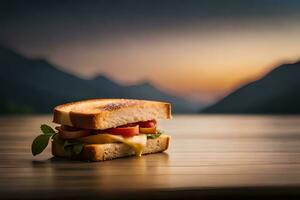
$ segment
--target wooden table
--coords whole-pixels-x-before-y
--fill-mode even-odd
[[[224,197],[247,197],[251,198],[280,197],[284,199],[288,197],[300,198],[300,117],[292,116],[176,116],[172,121],[164,121],[160,123],[161,128],[172,136],[172,143],[170,149],[165,153],[149,155],[138,159],[134,157],[95,163],[89,163],[52,158],[49,147],[43,154],[36,157],[31,156],[30,146],[33,139],[39,132],[39,126],[43,123],[51,124],[51,115],[38,116],[0,117],[0,130],[1,134],[0,147],[0,193],[2,199],[49,199],[53,198],[76,199],[106,198],[119,199],[179,199],[191,197],[213,198]]]

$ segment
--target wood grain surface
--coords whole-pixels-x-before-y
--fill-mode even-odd
[[[52,125],[50,115],[42,116],[18,116],[0,117],[0,189],[1,199],[80,199],[84,198],[125,199],[185,199],[192,196],[212,199],[222,197],[240,198],[275,197],[286,199],[288,197],[300,198],[300,117],[294,116],[223,116],[219,115],[211,116],[175,116],[173,120],[159,122],[161,129],[172,136],[171,148],[165,153],[149,155],[140,158],[132,157],[96,163],[90,163],[53,158],[49,148],[40,155],[33,157],[30,150],[31,143],[35,136],[39,134],[39,127],[43,122]]]

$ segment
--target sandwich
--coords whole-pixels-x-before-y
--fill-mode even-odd
[[[125,157],[134,155],[138,157],[144,154],[148,154],[162,152],[168,149],[170,141],[170,137],[157,129],[157,123],[159,119],[171,119],[171,104],[164,102],[127,99],[92,99],[64,104],[54,107],[53,122],[57,124],[56,130],[49,126],[44,124],[41,127],[42,134],[36,137],[33,142],[31,148],[34,156],[42,152],[51,140],[52,153],[55,157],[59,157],[85,161],[102,161]]]

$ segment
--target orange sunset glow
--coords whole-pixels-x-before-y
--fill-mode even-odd
[[[45,10],[44,5],[37,5],[33,8],[24,6],[20,15],[11,16],[11,20],[3,21],[3,26],[6,31],[0,33],[3,43],[21,52],[29,57],[46,59],[60,68],[75,75],[89,79],[102,74],[117,82],[127,85],[142,82],[149,82],[168,92],[194,101],[213,102],[246,82],[259,78],[280,63],[297,61],[300,57],[300,28],[299,24],[300,16],[296,6],[297,2],[267,4],[256,1],[249,3],[245,3],[233,1],[215,4],[208,1],[199,2],[193,1],[186,3],[184,10],[180,2],[153,3],[145,2],[139,4],[126,4],[118,6],[108,3],[102,3],[92,6],[84,3],[53,7],[55,11]],[[45,14],[40,19],[37,13],[31,11],[36,9],[44,10]]]
[[[294,24],[290,24],[286,30],[276,30],[276,26],[266,29],[262,26],[250,26],[245,30],[240,27],[233,28],[228,31],[226,26],[214,27],[204,31],[199,24],[199,30],[189,29],[165,34],[145,33],[124,38],[102,44],[98,44],[96,40],[94,44],[78,44],[67,49],[63,47],[50,56],[52,61],[59,64],[74,73],[87,77],[91,77],[99,73],[103,73],[120,82],[127,84],[146,80],[150,81],[159,86],[176,94],[184,95],[194,99],[208,101],[215,100],[246,81],[252,80],[258,78],[270,70],[277,64],[284,62],[290,62],[299,59],[300,45],[300,28]],[[289,36],[283,38],[282,35]],[[73,69],[68,67],[73,65]]]

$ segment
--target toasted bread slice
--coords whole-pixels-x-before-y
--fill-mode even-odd
[[[88,144],[84,145],[82,152],[78,155],[70,155],[65,152],[62,145],[59,144],[52,140],[52,154],[57,157],[62,157],[85,161],[103,161],[108,160],[135,155],[135,152],[128,146],[122,143],[97,144]],[[170,140],[170,136],[166,135],[162,135],[155,139],[148,139],[147,144],[142,154],[146,154],[162,152],[168,149]]]
[[[53,122],[64,125],[87,129],[98,129],[102,130],[140,121],[145,121],[155,119],[167,119],[171,118],[171,105],[165,102],[151,101],[140,100],[124,99],[92,99],[88,100],[81,101],[60,105],[54,108],[54,115]]]

